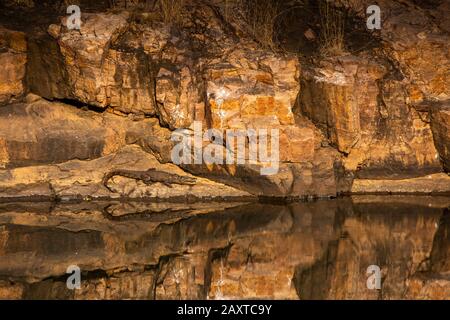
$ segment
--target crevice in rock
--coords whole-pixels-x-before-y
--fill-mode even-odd
[[[319,5],[319,1],[307,1],[299,3],[299,1],[294,1],[283,7],[278,19],[277,28],[277,37],[280,42],[283,49],[308,59],[302,61],[303,63],[308,61],[314,63],[315,58],[320,57],[319,50],[321,43],[321,17]],[[344,18],[344,42],[347,51],[354,55],[366,51],[381,47],[381,39],[378,32],[372,32],[367,30],[366,25],[366,21],[362,18],[350,7],[332,5],[333,10],[340,11]],[[309,40],[304,34],[313,31],[314,37]]]
[[[104,270],[100,269],[94,269],[96,270],[85,271],[81,270],[81,279],[84,280],[94,280],[108,277],[108,272]],[[66,282],[69,275],[70,274],[63,274],[65,275],[60,275],[52,276],[42,279],[40,282],[50,281],[55,282]]]
[[[53,102],[57,102],[65,104],[76,108],[85,111],[92,111],[96,113],[103,113],[108,111],[108,108],[104,108],[89,104],[87,104],[75,99],[65,98],[60,98],[48,99],[44,98],[45,100]]]

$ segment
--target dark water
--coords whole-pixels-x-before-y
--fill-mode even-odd
[[[57,204],[49,203],[0,203],[0,298],[29,299],[205,299],[242,298],[273,299],[411,299],[450,298],[450,197],[359,196],[334,200],[278,205],[271,204],[221,203],[176,204],[110,203]],[[67,288],[67,267],[77,265],[81,271],[81,288],[73,291]],[[367,287],[367,268],[372,265],[379,266],[381,274],[381,290]]]

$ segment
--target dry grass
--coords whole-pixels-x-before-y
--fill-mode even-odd
[[[140,1],[138,0],[108,0],[109,6],[112,8],[131,8],[139,4]]]
[[[345,51],[344,31],[345,25],[345,13],[341,10],[332,5],[329,0],[320,0],[319,6],[321,19],[321,43],[320,50],[321,54],[328,56],[333,56],[342,55]]]
[[[161,11],[162,17],[164,22],[168,24],[177,24],[181,21],[184,4],[184,0],[159,0],[159,6]]]
[[[152,12],[156,10],[159,14],[161,19],[168,24],[179,24],[182,18],[182,14],[185,3],[185,0],[108,0],[111,8],[118,8],[133,9],[139,12]]]
[[[253,37],[259,42],[266,48],[275,49],[276,45],[274,42],[275,34],[275,25],[280,9],[280,5],[276,1],[270,0],[247,0],[248,5],[247,10],[247,19],[250,23],[250,27]]]
[[[265,48],[274,50],[277,47],[274,40],[275,36],[275,24],[281,9],[280,2],[275,0],[240,0],[236,8],[240,11],[245,21],[247,27],[251,36]]]

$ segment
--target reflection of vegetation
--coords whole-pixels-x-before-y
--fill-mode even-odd
[[[321,20],[321,41],[320,50],[323,55],[341,55],[345,50],[344,36],[345,22],[345,13],[341,10],[333,5],[327,0],[320,0],[319,5],[320,14]]]

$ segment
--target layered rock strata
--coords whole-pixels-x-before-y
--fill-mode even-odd
[[[20,6],[21,10],[36,12],[44,7],[54,12],[33,27],[21,26],[6,19],[0,37],[0,60],[6,71],[0,77],[0,177],[1,193],[4,197],[51,196],[68,196],[74,198],[116,196],[133,198],[171,196],[161,185],[152,186],[156,193],[145,191],[141,181],[117,176],[105,188],[98,183],[107,170],[120,169],[143,171],[172,164],[170,171],[199,177],[199,181],[227,187],[225,194],[292,198],[333,197],[342,193],[445,193],[450,191],[448,180],[449,156],[448,82],[449,68],[448,31],[439,14],[447,1],[440,1],[437,8],[415,6],[409,1],[382,1],[383,29],[368,36],[378,44],[367,49],[338,56],[309,60],[295,54],[265,49],[246,33],[246,29],[224,14],[221,2],[201,3],[187,0],[176,22],[165,23],[157,8],[121,7],[119,2],[112,11],[83,2],[79,5],[90,9],[83,11],[81,30],[69,30],[67,17],[55,19],[59,7],[30,1],[33,5]],[[191,136],[199,123],[203,133],[208,129],[239,132],[274,130],[279,133],[279,157],[275,160],[277,169],[274,175],[262,175],[261,170],[272,164],[263,159],[250,159],[250,137],[245,148],[244,163],[188,164],[173,164],[173,132],[184,128]],[[355,17],[363,17],[364,2],[335,1],[337,6],[346,6]],[[57,187],[68,185],[67,176],[78,177],[69,183],[81,182],[61,193]],[[103,167],[98,166],[119,154],[122,162]],[[221,192],[203,188],[205,198],[218,196]],[[123,185],[129,183],[134,186],[125,192]],[[262,140],[258,140],[258,151],[265,146]],[[9,10],[18,5],[12,2],[5,7]],[[439,63],[432,63],[431,55],[439,58]],[[223,152],[230,151],[223,140]],[[86,174],[91,169],[95,178]]]

